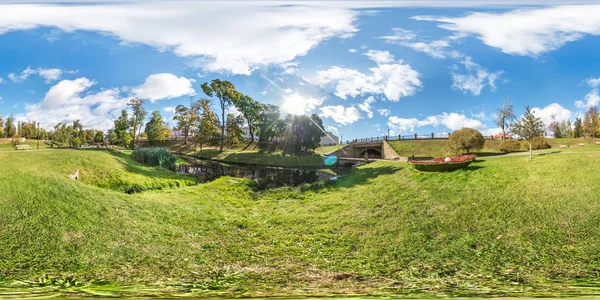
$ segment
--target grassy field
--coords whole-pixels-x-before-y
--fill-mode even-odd
[[[14,150],[14,148],[11,143],[11,139],[7,139],[3,138],[1,139],[0,140],[0,151],[7,151]],[[31,146],[33,150],[37,148],[37,140],[29,140],[24,143],[21,144],[26,144]],[[44,141],[40,141],[39,145],[40,149],[46,149],[51,147],[45,143]]]
[[[116,293],[128,295],[166,294],[171,295],[329,295],[337,293],[383,295],[539,295],[600,293],[600,284],[597,280],[600,269],[600,177],[593,162],[600,160],[600,153],[583,149],[571,148],[572,155],[563,153],[540,155],[531,160],[524,156],[496,157],[478,161],[465,170],[448,173],[419,173],[402,162],[378,162],[363,166],[333,182],[256,192],[248,180],[224,177],[210,183],[190,186],[191,178],[139,165],[127,157],[105,150],[67,150],[0,153],[0,293],[20,290],[49,293],[60,291],[109,295]],[[145,192],[125,194],[122,186],[150,187]],[[80,170],[81,181],[75,181],[67,177],[74,170]]]

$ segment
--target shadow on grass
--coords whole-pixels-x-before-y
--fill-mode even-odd
[[[382,166],[384,167],[370,168],[361,168],[353,170],[349,173],[340,177],[338,180],[334,181],[328,180],[305,185],[301,186],[300,191],[318,191],[326,189],[335,190],[352,187],[360,185],[369,184],[370,181],[382,175],[389,175],[401,171],[405,167],[397,166]]]
[[[232,163],[246,165],[265,165],[285,167],[319,167],[324,165],[322,156],[309,154],[303,155],[292,155],[272,154],[256,152],[233,152],[228,154],[222,161]],[[201,157],[197,155],[196,157]]]

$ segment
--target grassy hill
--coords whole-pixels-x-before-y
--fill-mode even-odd
[[[538,155],[531,161],[525,156],[500,157],[477,161],[468,169],[450,173],[419,173],[398,162],[378,162],[363,166],[334,182],[256,192],[247,179],[221,178],[211,183],[189,186],[192,178],[139,165],[125,156],[102,150],[57,150],[24,152],[0,152],[0,291],[28,290],[36,292],[74,291],[106,295],[115,291],[129,295],[144,295],[149,293],[218,295],[363,294],[493,295],[573,293],[600,293],[597,277],[600,267],[600,178],[593,163],[600,159],[600,154],[592,151],[564,154]],[[121,187],[133,184],[150,188],[144,192],[126,195]],[[80,170],[81,180],[76,182],[67,177],[74,170]]]

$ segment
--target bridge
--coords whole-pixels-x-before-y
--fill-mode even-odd
[[[388,144],[386,140],[373,140],[375,141],[353,142],[336,151],[329,154],[330,155],[336,155],[338,158],[339,165],[355,165],[364,163],[365,161],[386,160],[406,161],[407,157],[402,157]]]

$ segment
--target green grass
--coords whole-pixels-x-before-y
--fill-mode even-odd
[[[329,146],[317,147],[319,148],[315,149],[315,153],[322,155],[325,155],[336,151],[346,146],[347,145],[334,145],[333,146]]]
[[[158,293],[172,295],[329,295],[337,293],[382,295],[399,294],[428,296],[589,294],[600,292],[597,278],[600,271],[600,179],[595,166],[600,153],[582,150],[578,153],[537,155],[532,161],[526,156],[509,156],[478,160],[467,169],[449,173],[420,173],[404,163],[378,162],[363,166],[336,181],[260,192],[254,191],[248,180],[225,177],[207,184],[150,191],[128,195],[114,188],[124,182],[143,184],[184,180],[175,174],[139,165],[126,156],[98,150],[68,150],[0,153],[0,279],[1,291],[27,290],[70,291],[133,295]],[[67,176],[74,168],[81,171],[81,181],[70,180]],[[45,274],[56,278],[37,283]]]
[[[11,139],[0,139],[0,151],[16,151],[14,147],[13,147],[11,143]],[[38,149],[37,148],[37,140],[29,140],[24,143],[19,143],[21,144],[25,144],[30,145],[32,150]],[[51,147],[43,142],[45,141],[40,141],[39,145],[40,149],[48,149]]]

